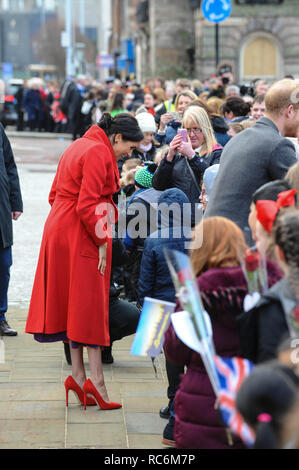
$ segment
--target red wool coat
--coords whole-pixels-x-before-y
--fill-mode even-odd
[[[30,305],[26,328],[27,333],[53,334],[66,332],[68,338],[74,341],[87,344],[107,346],[110,342],[109,333],[109,293],[112,243],[111,234],[111,225],[117,217],[115,208],[111,224],[106,218],[107,207],[113,208],[112,195],[119,190],[119,177],[117,165],[111,144],[103,130],[94,125],[86,132],[84,136],[71,144],[61,158],[48,200],[52,207],[45,224],[43,236]],[[98,269],[99,253],[98,247],[108,241],[107,256],[107,267],[103,277]]]

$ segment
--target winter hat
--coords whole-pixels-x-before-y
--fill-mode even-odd
[[[135,185],[143,189],[144,188],[152,188],[152,182],[153,176],[157,168],[157,165],[153,163],[147,166],[145,166],[141,168],[136,172],[135,177]]]
[[[203,181],[206,191],[206,200],[208,201],[213,185],[219,169],[219,164],[215,164],[210,167],[204,172]]]
[[[155,133],[157,129],[156,125],[155,120],[152,114],[148,113],[145,107],[141,106],[137,111],[135,117],[137,120],[140,128],[143,133],[147,132],[154,133]]]

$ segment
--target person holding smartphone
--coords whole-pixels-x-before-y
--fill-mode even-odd
[[[184,111],[188,105],[190,105],[193,101],[197,99],[196,94],[189,90],[185,90],[178,94],[175,103],[175,111],[171,112],[167,111],[166,113],[162,115],[160,121],[159,128],[155,136],[155,140],[162,145],[168,145],[173,139],[177,133],[178,130],[181,126],[181,122]]]
[[[209,117],[205,110],[200,106],[191,105],[185,111],[182,122],[182,128],[172,140],[168,154],[164,157],[154,175],[152,184],[154,189],[162,191],[175,187],[182,190],[187,196],[193,207],[192,212],[192,223],[194,223],[195,217],[195,207],[199,202],[199,197],[201,193],[201,184],[204,171],[210,166],[219,163],[222,149],[217,143]]]

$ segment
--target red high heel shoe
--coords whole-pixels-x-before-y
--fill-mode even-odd
[[[83,388],[84,396],[84,409],[86,409],[87,401],[87,394],[91,395],[94,397],[101,409],[107,410],[118,409],[122,407],[122,405],[117,403],[111,402],[105,402],[98,391],[95,387],[90,379],[88,379],[84,384]]]
[[[77,383],[73,378],[72,376],[68,376],[64,383],[66,392],[66,406],[68,406],[68,394],[70,390],[74,392],[76,395],[81,404],[88,405],[88,406],[92,406],[96,405],[96,401],[92,398],[88,398],[86,402],[86,404],[84,400],[84,393],[80,386]]]

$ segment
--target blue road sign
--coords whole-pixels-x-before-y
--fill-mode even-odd
[[[202,11],[205,18],[209,21],[215,23],[219,23],[223,21],[229,17],[231,13],[232,7],[231,0],[204,0],[202,6]]]

